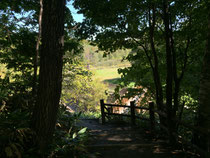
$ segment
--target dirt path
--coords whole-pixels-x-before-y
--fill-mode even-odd
[[[79,125],[81,126],[88,127],[90,134],[90,140],[88,144],[88,150],[93,154],[92,158],[182,158],[189,157],[183,153],[178,151],[174,151],[167,147],[166,143],[162,141],[155,141],[151,139],[148,139],[148,135],[143,131],[137,128],[133,128],[129,126],[125,125],[115,125],[111,124],[101,125],[97,119],[83,119],[85,120],[80,120]]]

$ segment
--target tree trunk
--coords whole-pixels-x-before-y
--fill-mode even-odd
[[[163,102],[163,94],[161,80],[159,72],[159,64],[157,54],[155,47],[154,38],[154,30],[156,22],[156,13],[154,5],[153,4],[152,9],[149,9],[149,26],[150,44],[154,60],[154,67],[152,68],[153,72],[153,77],[155,85],[156,95],[156,102],[158,110],[164,111]],[[165,126],[165,118],[163,116],[159,115],[160,121],[161,124]],[[152,15],[151,15],[150,11],[151,12],[152,10]]]
[[[170,41],[170,33],[169,20],[170,22],[169,15],[169,7],[168,0],[164,0],[163,3],[163,17],[165,29],[165,34],[166,52],[166,64],[167,68],[166,87],[166,97],[167,115],[168,126],[169,136],[170,142],[172,145],[176,143],[176,141],[174,135],[174,131],[175,129],[174,124],[172,118],[172,98],[173,76],[172,51]]]
[[[56,117],[59,105],[60,96],[61,92],[62,72],[62,61],[64,41],[64,20],[65,0],[43,0],[43,9],[42,32],[42,37],[41,41],[42,43],[40,53],[40,61],[39,82],[38,91],[36,103],[33,113],[32,120],[32,126],[35,131],[37,135],[37,139],[39,147],[42,153],[46,148],[52,137],[54,130],[56,121]]]
[[[36,52],[34,60],[34,70],[33,83],[33,87],[32,89],[33,95],[36,95],[37,89],[37,77],[38,61],[40,44],[41,36],[41,29],[42,31],[41,27],[42,21],[43,5],[43,0],[40,0],[40,7],[39,18],[38,23],[39,21],[39,28],[37,40],[36,47]]]
[[[203,68],[201,77],[200,82],[199,100],[200,102],[199,111],[198,126],[199,126],[209,132],[208,135],[198,133],[200,134],[197,135],[200,135],[199,146],[205,150],[209,152],[210,150],[210,95],[209,97],[210,93],[210,7],[210,2],[207,2],[208,9],[208,25],[207,32],[206,49],[203,62]]]

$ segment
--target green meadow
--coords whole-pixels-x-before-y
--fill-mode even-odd
[[[108,91],[112,93],[112,91],[113,93],[116,86],[120,81],[120,76],[122,75],[118,74],[118,68],[114,67],[103,67],[105,68],[96,69],[92,70],[93,74],[93,80],[98,80],[103,83],[107,85],[108,89]]]
[[[118,68],[114,68],[110,67],[112,68],[108,67],[103,68],[97,69],[92,70],[93,74],[94,74],[93,79],[97,79],[101,81],[103,81],[116,78],[120,78],[120,74],[118,74]]]
[[[108,85],[109,91],[113,92],[116,85],[120,83],[120,81],[121,75],[117,73],[119,68],[124,68],[130,66],[130,64],[128,61],[124,60],[123,59],[129,54],[130,50],[126,49],[127,50],[121,49],[123,50],[118,50],[115,52],[108,54],[102,51],[98,51],[98,48],[89,44],[87,41],[83,41],[84,51],[83,58],[84,56],[85,64],[89,65],[90,69],[93,74],[92,78],[94,79],[92,80],[97,80],[107,85]]]

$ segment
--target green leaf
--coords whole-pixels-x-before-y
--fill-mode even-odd
[[[75,132],[72,137],[74,140],[77,136],[77,134]]]
[[[80,134],[84,134],[86,132],[87,128],[88,127],[86,127],[82,129],[77,133]]]

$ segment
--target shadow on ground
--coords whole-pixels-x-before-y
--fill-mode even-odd
[[[88,149],[90,153],[93,153],[91,158],[192,158],[193,156],[186,153],[182,151],[177,150],[173,150],[169,147],[165,141],[148,138],[148,136],[144,130],[138,128],[125,125],[109,124],[101,125],[98,119],[82,119],[77,125],[82,126],[88,127],[90,134],[90,139],[88,143]]]

